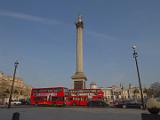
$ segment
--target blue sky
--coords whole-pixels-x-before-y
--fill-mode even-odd
[[[153,82],[160,81],[160,73],[159,75],[160,67],[160,33],[160,6],[160,0],[102,0],[80,0],[82,1],[74,0],[28,0],[24,1],[20,0],[0,0],[0,70],[7,74],[12,75],[14,61],[17,60],[20,62],[16,75],[22,77],[26,83],[36,87],[61,86],[72,87],[72,82],[71,77],[75,71],[75,60],[76,30],[74,24],[78,15],[82,15],[84,22],[84,71],[88,79],[87,84],[93,81],[97,83],[100,86],[106,87],[115,84],[119,85],[121,83],[127,86],[130,83],[134,85],[138,83],[135,64],[132,54],[132,45],[136,44],[139,55],[138,60],[143,85],[147,86]]]

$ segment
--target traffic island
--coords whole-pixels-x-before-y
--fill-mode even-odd
[[[158,114],[152,114],[142,113],[141,116],[142,120],[160,120],[160,115]]]

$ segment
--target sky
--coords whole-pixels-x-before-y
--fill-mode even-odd
[[[19,62],[16,75],[22,78],[26,83],[35,87],[65,86],[71,88],[73,85],[71,77],[74,73],[76,68],[76,31],[75,22],[78,16],[82,15],[84,23],[83,45],[84,49],[84,72],[88,78],[87,83],[88,87],[91,82],[96,82],[99,87],[107,87],[113,85],[123,84],[127,87],[130,82],[133,85],[138,85],[138,81],[135,63],[132,54],[133,53],[132,46],[136,44],[138,55],[138,63],[140,71],[142,86],[148,86],[154,82],[160,82],[160,27],[160,0],[24,0],[26,1],[18,0],[0,0],[0,70],[9,75],[13,75],[14,63],[17,59]]]

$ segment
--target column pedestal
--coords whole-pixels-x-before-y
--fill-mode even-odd
[[[85,89],[86,87],[86,83],[84,82],[88,79],[87,78],[84,74],[83,72],[76,72],[72,77],[74,89]]]

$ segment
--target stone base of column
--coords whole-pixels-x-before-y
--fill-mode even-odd
[[[86,87],[86,83],[85,83],[87,79],[87,78],[83,72],[76,72],[72,77],[74,89],[85,89]]]
[[[87,80],[87,78],[83,72],[77,72],[70,78],[75,79],[82,79]]]

